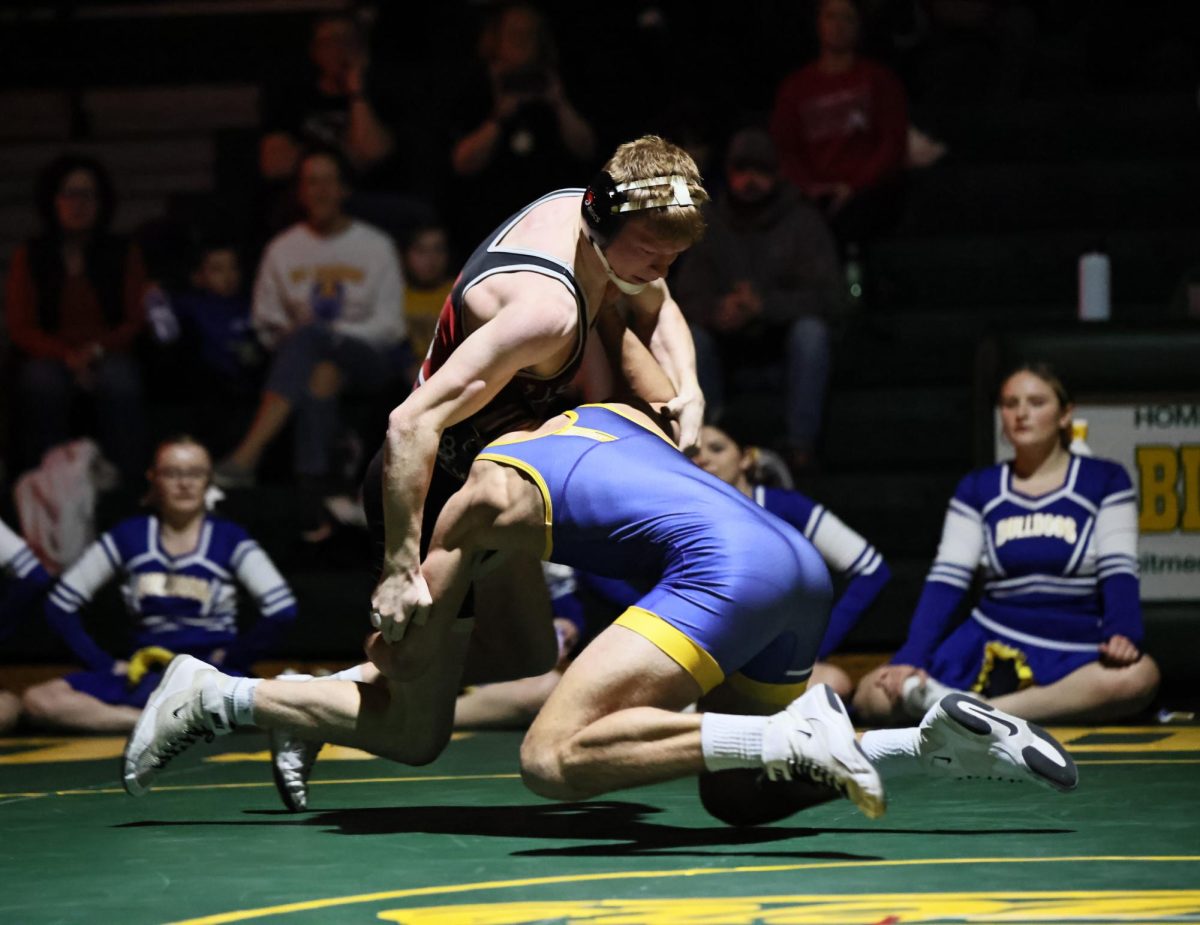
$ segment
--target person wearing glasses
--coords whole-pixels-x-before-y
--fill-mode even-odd
[[[35,198],[43,231],[14,251],[5,287],[6,322],[15,355],[12,409],[38,408],[37,414],[18,414],[16,432],[20,469],[36,467],[45,451],[77,435],[73,429],[76,405],[94,408],[96,434],[105,455],[130,483],[135,483],[146,458],[147,444],[142,374],[134,353],[135,341],[144,324],[147,271],[139,248],[127,238],[109,231],[118,204],[107,169],[93,158],[68,153],[50,162],[38,176]]]
[[[152,511],[123,520],[93,543],[51,589],[45,607],[46,619],[85,668],[28,688],[22,699],[23,716],[33,725],[67,730],[118,733],[131,731],[148,696],[162,678],[162,669],[177,652],[197,655],[233,674],[248,674],[255,660],[273,651],[298,611],[292,590],[266,554],[241,526],[210,514],[205,503],[213,469],[208,450],[189,436],[177,436],[160,443],[147,476],[151,487],[146,499]],[[133,640],[133,656],[116,659],[84,629],[81,613],[101,588],[118,575]],[[239,633],[237,615],[238,583],[252,596],[261,616],[254,625]]]

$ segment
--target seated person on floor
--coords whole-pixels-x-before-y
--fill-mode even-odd
[[[25,541],[0,520],[0,643],[14,633],[33,609],[37,601],[54,582]],[[0,689],[0,733],[9,731],[17,724],[20,711],[20,699],[11,692]]]
[[[1004,379],[998,397],[1003,434],[1015,451],[1014,459],[967,474],[951,499],[938,552],[912,621],[907,640],[890,662],[865,676],[853,699],[858,715],[866,723],[905,722],[952,689],[975,691],[996,707],[1033,721],[1100,722],[1129,716],[1147,707],[1157,691],[1160,675],[1155,661],[1141,649],[1143,630],[1138,581],[1136,492],[1120,463],[1070,452],[1072,404],[1059,378],[1044,364],[1023,365]],[[949,623],[965,598],[982,559],[984,574],[983,594],[965,621],[952,630]]]
[[[31,687],[24,694],[22,706],[28,721],[40,726],[91,732],[125,732],[133,728],[147,699],[175,653],[197,654],[235,674],[247,673],[255,660],[273,652],[296,615],[296,603],[289,586],[263,551],[241,526],[208,514],[205,498],[213,469],[207,449],[183,435],[161,443],[149,472],[151,513],[128,518],[101,536],[61,577],[46,600],[46,618],[86,669]],[[137,651],[127,659],[115,659],[86,632],[79,614],[103,585],[119,574]],[[253,597],[262,616],[252,628],[240,633],[237,622],[237,586],[239,582]]]
[[[768,486],[758,470],[759,450],[731,435],[732,425],[719,426],[710,425],[703,427],[694,462],[750,498],[758,505],[796,528],[813,544],[832,573],[846,580],[845,587],[833,606],[828,625],[819,647],[812,682],[829,684],[840,696],[848,697],[853,688],[849,675],[826,660],[841,644],[890,579],[891,573],[881,554],[866,539],[850,528],[824,506],[795,490]]]

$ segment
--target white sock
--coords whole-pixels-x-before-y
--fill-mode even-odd
[[[701,726],[702,750],[706,768],[711,771],[762,766],[763,734],[768,717],[703,713]]]
[[[255,725],[253,713],[254,690],[263,679],[223,676],[221,686],[222,702],[224,714],[231,723],[232,728],[247,725]]]
[[[920,730],[917,726],[909,728],[869,730],[861,736],[860,743],[867,757],[883,776],[888,777],[902,776],[906,773],[921,773],[921,767],[918,761],[920,744]]]
[[[360,682],[364,681],[363,674],[363,665],[356,665],[331,674],[318,676],[293,672],[279,675],[273,680],[292,681],[305,681],[316,680],[320,681],[337,680]]]
[[[925,687],[926,694],[925,701],[926,711],[937,703],[945,696],[957,690],[944,684],[931,677],[926,680]]]
[[[231,732],[235,725],[226,706],[224,694],[225,687],[236,679],[216,671],[201,673],[200,704],[209,728],[217,735],[223,735]]]

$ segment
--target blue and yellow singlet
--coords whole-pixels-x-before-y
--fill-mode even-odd
[[[477,458],[517,468],[539,486],[545,507],[547,530],[544,559],[654,587],[618,619],[617,623],[646,637],[690,672],[706,692],[736,671],[755,694],[786,704],[808,677],[827,622],[832,590],[828,571],[819,554],[803,536],[728,485],[694,465],[664,435],[623,414],[621,406],[586,405],[567,413],[567,423],[557,431],[536,437],[503,438],[488,445]]]

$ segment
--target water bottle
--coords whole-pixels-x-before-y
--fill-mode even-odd
[[[1092,251],[1081,256],[1079,261],[1078,302],[1078,318],[1083,321],[1108,321],[1111,313],[1110,288],[1110,263],[1107,255],[1097,251]]]
[[[159,344],[171,344],[180,336],[180,326],[167,294],[162,288],[156,285],[151,285],[146,290],[144,298],[144,309],[154,337]]]
[[[862,303],[863,293],[863,267],[859,249],[857,244],[852,243],[847,246],[844,267],[848,293],[852,303],[856,305]]]

